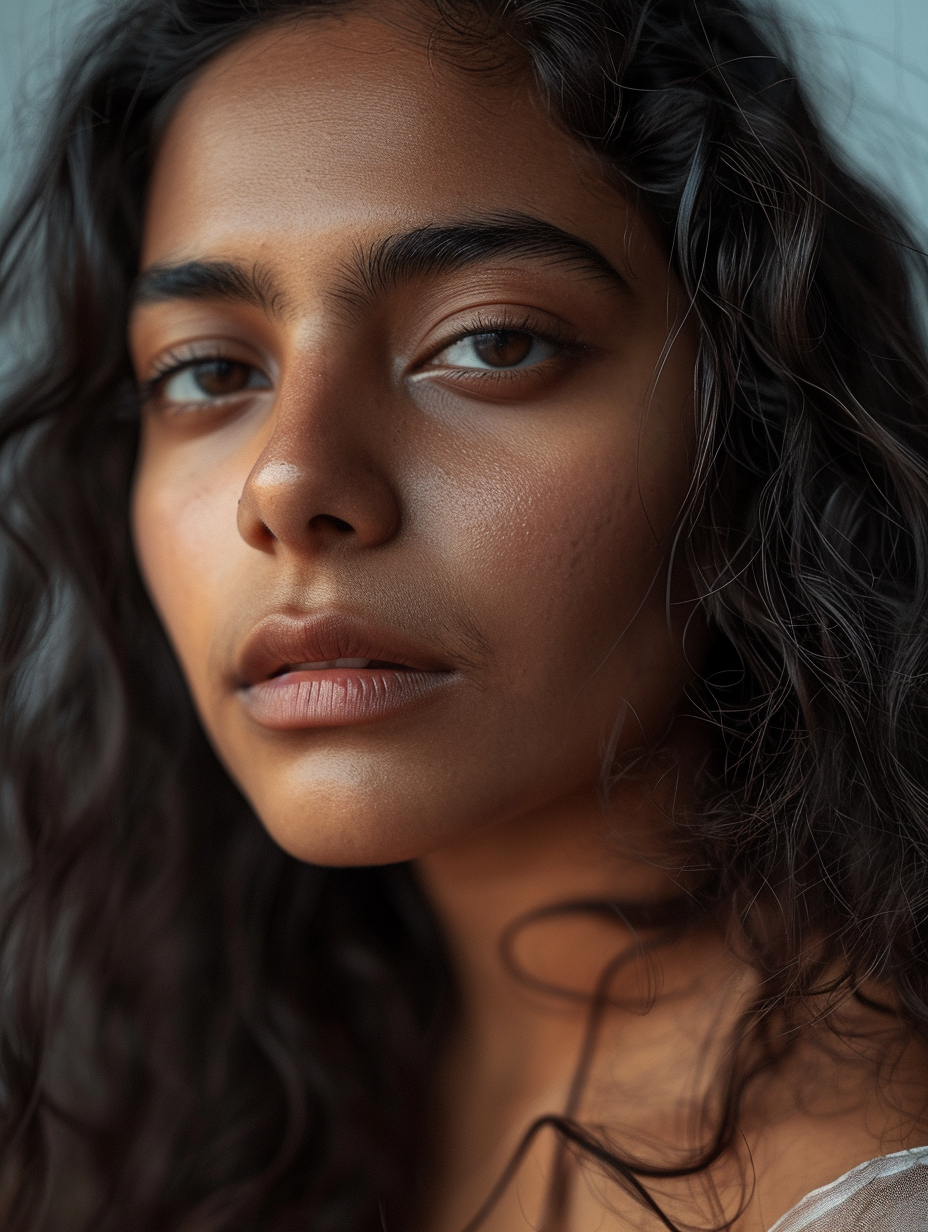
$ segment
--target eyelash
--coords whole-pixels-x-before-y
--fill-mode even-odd
[[[564,330],[559,330],[548,325],[541,328],[529,312],[517,318],[505,313],[495,314],[476,312],[470,320],[432,349],[428,358],[417,365],[416,372],[426,372],[432,359],[455,344],[477,335],[496,332],[523,333],[537,340],[557,347],[561,358],[569,358],[590,351]],[[140,383],[139,395],[143,404],[155,399],[161,386],[172,376],[194,365],[230,358],[221,347],[213,346],[194,353],[181,350],[170,351],[157,360],[150,375]],[[484,381],[511,378],[514,370],[458,369],[467,373],[469,378]]]
[[[215,346],[195,353],[181,350],[169,351],[155,362],[151,374],[140,383],[139,394],[143,403],[150,401],[157,395],[159,387],[175,374],[195,365],[220,360],[226,360],[230,357],[221,347]]]
[[[554,328],[549,325],[541,327],[528,311],[518,318],[502,313],[495,315],[485,314],[478,310],[464,328],[459,328],[432,350],[429,357],[418,366],[417,371],[423,371],[434,357],[458,342],[480,334],[498,332],[523,333],[541,342],[548,343],[558,348],[565,359],[589,352],[590,348],[581,344],[565,330]],[[493,380],[511,374],[512,370],[502,369],[498,371],[473,369],[482,379],[488,376]]]

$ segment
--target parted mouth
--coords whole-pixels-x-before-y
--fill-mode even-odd
[[[236,666],[236,687],[248,688],[288,674],[337,670],[352,671],[449,672],[452,668],[429,651],[401,634],[379,628],[349,613],[329,611],[304,616],[273,612],[259,623],[243,644]]]

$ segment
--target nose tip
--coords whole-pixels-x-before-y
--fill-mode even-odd
[[[247,478],[238,509],[239,534],[251,545],[266,551],[276,544],[300,550],[336,543],[370,548],[393,538],[400,523],[399,503],[393,486],[383,467],[368,465],[358,452],[344,448],[336,458],[318,445],[311,453],[303,443],[299,447],[309,456],[295,460],[279,455],[293,444],[285,439],[271,440]]]

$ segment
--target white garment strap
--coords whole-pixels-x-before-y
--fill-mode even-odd
[[[769,1232],[928,1232],[928,1147],[917,1147],[865,1162],[829,1184],[811,1192],[773,1225]]]

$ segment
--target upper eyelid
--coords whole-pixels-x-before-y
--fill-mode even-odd
[[[419,365],[419,372],[427,372],[429,368],[443,352],[471,338],[478,338],[493,331],[486,330],[481,332],[466,334],[459,338],[453,339],[446,345],[442,347],[428,360],[423,364]],[[562,353],[570,348],[570,343],[564,344],[558,339],[545,336],[535,332],[523,331],[536,342],[546,343],[556,348]],[[470,365],[454,364],[448,364],[448,370],[456,369],[468,372],[482,370]],[[530,367],[536,367],[553,357],[549,356],[534,362]]]
[[[514,306],[508,309],[474,309],[470,319],[444,334],[443,339],[430,344],[425,354],[412,363],[413,370],[420,368],[444,350],[458,342],[496,330],[522,332],[564,348],[585,349],[566,323],[558,323],[546,312],[547,321],[538,320],[534,314],[541,311],[522,308],[516,313]],[[269,365],[233,352],[240,349],[232,343],[203,340],[179,344],[164,351],[146,366],[148,374],[138,380],[138,386],[144,397],[152,397],[157,386],[173,375],[196,364],[222,359],[249,365],[265,372],[270,378]]]
[[[158,386],[181,371],[199,364],[220,360],[243,364],[263,372],[270,377],[268,364],[232,352],[234,348],[217,342],[213,344],[195,342],[167,349],[147,366],[149,374],[138,381],[138,388],[143,399],[153,398]],[[188,344],[192,350],[187,351]]]
[[[456,343],[481,334],[497,331],[523,332],[542,341],[549,342],[561,347],[583,349],[584,345],[566,325],[559,327],[553,324],[543,324],[526,315],[519,318],[509,317],[501,313],[498,317],[489,315],[484,319],[473,319],[452,332],[447,333],[440,342],[431,344],[423,357],[414,363],[413,368],[417,369],[428,363],[433,358]]]
[[[151,385],[171,374],[188,366],[214,360],[231,358],[228,353],[219,349],[218,345],[210,350],[187,351],[185,345],[165,349],[144,367],[148,374],[139,381],[143,385]]]
[[[140,370],[157,371],[173,361],[178,363],[199,362],[214,359],[231,359],[265,368],[270,358],[269,349],[260,338],[249,332],[234,330],[227,333],[221,327],[215,330],[206,328],[202,333],[194,332],[171,341],[170,336],[162,343],[144,347],[150,357],[144,364],[139,364]]]

